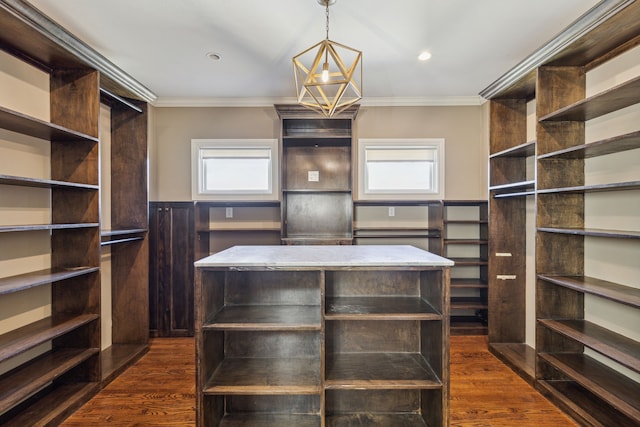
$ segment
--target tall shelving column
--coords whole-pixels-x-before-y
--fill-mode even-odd
[[[452,335],[487,335],[488,305],[488,213],[486,201],[458,200],[445,200],[444,205],[444,248],[442,255],[453,260],[455,264],[451,272],[451,315],[450,326]]]
[[[111,295],[112,345],[102,351],[102,378],[104,384],[108,383],[148,350],[149,324],[149,298],[148,285],[149,263],[148,226],[147,127],[148,116],[146,102],[123,98],[101,88],[101,101],[111,107],[111,122],[100,124],[111,128],[110,175],[101,178],[110,181],[110,229],[101,231],[101,244],[104,251],[108,246],[111,256]]]
[[[490,101],[489,218],[489,264],[488,268],[489,292],[489,312],[488,331],[489,347],[491,352],[531,383],[534,378],[534,349],[526,344],[527,270],[526,260],[527,240],[527,199],[535,196],[535,170],[529,170],[528,165],[535,154],[536,141],[527,141],[527,102],[535,96],[535,80],[532,85],[526,78],[523,90],[508,90],[499,97]]]
[[[537,360],[536,375],[538,388],[562,408],[582,423],[593,425],[640,425],[640,385],[637,380],[640,369],[640,340],[621,332],[615,321],[615,314],[605,321],[589,313],[590,298],[607,300],[621,312],[626,306],[634,310],[636,320],[640,315],[640,282],[617,282],[617,271],[608,271],[605,275],[592,265],[601,262],[595,255],[603,241],[618,242],[620,253],[615,266],[622,269],[637,267],[637,263],[625,266],[625,255],[640,253],[640,231],[605,217],[613,215],[624,215],[625,209],[640,193],[640,175],[635,174],[634,180],[611,182],[605,177],[602,183],[598,178],[606,167],[618,169],[625,166],[602,161],[595,177],[590,176],[589,161],[605,160],[604,156],[640,149],[639,130],[586,144],[585,132],[587,122],[640,103],[640,75],[586,98],[586,68],[581,66],[540,67],[538,74],[540,92],[538,106],[538,167],[539,173],[537,261]],[[594,205],[588,201],[593,195],[612,194],[624,191],[625,197],[607,198],[607,207],[594,212]],[[611,228],[592,228],[595,221]]]
[[[16,362],[17,366],[0,376],[0,423],[4,425],[27,425],[36,421],[59,422],[93,395],[99,389],[101,377],[100,365],[99,186],[98,112],[99,104],[98,81],[99,73],[76,64],[80,69],[55,69],[50,72],[50,123],[7,109],[0,110],[0,123],[3,128],[20,134],[50,141],[50,179],[1,175],[0,183],[12,186],[45,188],[50,190],[50,224],[0,225],[0,233],[36,233],[42,231],[50,233],[50,269],[33,271],[15,276],[0,278],[0,295],[19,293],[31,288],[50,285],[50,316],[0,335],[0,362]],[[40,350],[41,355],[26,361],[17,361],[18,356],[43,344],[49,346],[47,350]]]
[[[282,240],[283,244],[352,244],[353,193],[353,165],[352,154],[354,121],[359,109],[359,105],[352,106],[331,118],[324,118],[317,113],[299,105],[275,105],[281,121],[281,142],[282,196],[281,200]]]

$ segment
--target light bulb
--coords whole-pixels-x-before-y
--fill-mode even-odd
[[[329,65],[326,61],[323,65],[323,68],[321,76],[322,81],[325,83],[329,81]]]

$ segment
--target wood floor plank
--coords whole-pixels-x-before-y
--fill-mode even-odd
[[[134,365],[116,379],[63,423],[62,427],[113,426],[195,426],[195,365],[194,340],[190,338],[156,338],[151,341],[150,351]],[[487,336],[452,336],[451,341],[451,396],[450,427],[478,427],[482,426],[503,427],[577,427],[575,423],[490,353],[487,348]]]

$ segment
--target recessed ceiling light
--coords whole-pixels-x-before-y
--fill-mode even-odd
[[[421,61],[425,61],[429,60],[432,56],[430,52],[426,51],[424,51],[419,54],[418,59]]]
[[[206,55],[208,58],[214,61],[217,61],[221,59],[221,55],[219,53],[213,52],[208,52]]]

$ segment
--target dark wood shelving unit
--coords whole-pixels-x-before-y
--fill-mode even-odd
[[[232,426],[234,422],[268,426],[291,422],[301,426],[343,425],[354,420],[414,426],[448,426],[448,307],[449,261],[409,246],[355,247],[292,247],[284,245],[269,247],[236,247],[196,262],[197,340],[197,426]],[[395,251],[404,251],[401,264],[393,260]],[[425,257],[424,263],[416,261],[418,254]]]
[[[615,229],[618,223],[610,221],[600,228],[588,226],[595,215],[589,204],[589,200],[618,192],[636,198],[639,181],[601,182],[592,178],[587,159],[594,163],[600,157],[638,148],[638,132],[617,135],[587,144],[588,121],[620,110],[640,102],[640,77],[633,77],[622,83],[586,98],[589,63],[580,61],[573,64],[541,66],[538,70],[537,125],[537,157],[536,312],[536,387],[579,421],[600,425],[637,425],[640,421],[640,406],[635,398],[640,392],[637,382],[615,366],[624,366],[634,372],[640,372],[640,364],[635,355],[640,347],[639,341],[615,331],[615,327],[593,318],[588,305],[603,297],[615,305],[617,299],[632,300],[639,291],[601,279],[617,276],[612,270],[600,279],[584,277],[596,262],[589,253],[607,241],[618,241],[627,250],[636,250],[640,232],[636,230]],[[614,20],[636,19],[634,24],[626,26],[619,36],[629,41],[640,37],[640,24],[636,22],[640,9],[640,2],[631,2],[609,19]],[[628,43],[620,43],[615,51],[591,60],[598,65],[614,59],[633,46]],[[609,42],[586,33],[582,39],[595,45]],[[622,194],[609,203],[625,205]],[[615,167],[599,162],[610,171]],[[629,308],[635,305],[624,302]]]
[[[640,132],[636,129],[585,144],[586,122],[596,118],[606,121],[609,114],[640,103],[640,77],[632,76],[625,81],[587,98],[586,73],[636,47],[640,31],[640,1],[614,1],[600,3],[537,52],[503,76],[481,93],[490,100],[490,205],[491,231],[489,264],[491,316],[489,326],[490,350],[581,424],[633,426],[640,424],[640,407],[635,396],[640,395],[637,382],[617,366],[621,365],[636,373],[640,372],[639,342],[600,322],[587,309],[601,299],[635,309],[640,308],[640,288],[584,275],[591,269],[593,246],[618,241],[624,250],[636,250],[639,236],[638,230],[613,229],[590,227],[591,212],[587,202],[617,192],[635,199],[639,186],[638,178],[616,182],[600,182],[589,175],[586,160],[604,162],[596,158],[640,149]],[[523,278],[526,272],[524,231],[526,200],[535,202],[536,226],[536,337],[535,350],[524,343],[525,288]],[[525,144],[527,113],[526,104],[534,99],[536,106],[536,133],[534,142]],[[532,155],[535,159],[533,170],[525,174]],[[512,190],[530,180],[529,188]],[[588,27],[584,22],[597,23]]]
[[[303,244],[352,244],[353,197],[352,192],[353,173],[352,156],[354,122],[359,109],[357,104],[330,118],[325,118],[314,114],[304,107],[296,105],[274,105],[281,122],[280,146],[281,150],[282,196],[281,217],[281,242],[288,245]]]
[[[103,354],[101,347],[101,268],[99,127],[111,125],[112,135],[123,166],[119,173],[127,188],[115,186],[116,197],[138,197],[116,210],[116,216],[129,217],[142,205],[146,216],[146,178],[134,179],[133,174],[140,173],[130,161],[137,158],[145,175],[147,158],[141,159],[134,152],[143,146],[146,154],[146,117],[140,122],[115,114],[112,124],[100,123],[101,88],[108,88],[111,98],[135,98],[148,100],[153,95],[57,24],[26,3],[2,0],[0,4],[1,49],[49,77],[49,117],[45,120],[0,105],[0,128],[25,136],[19,143],[29,146],[34,138],[49,142],[50,177],[37,177],[0,174],[0,184],[25,188],[40,188],[48,191],[50,218],[47,224],[0,224],[0,239],[14,232],[45,232],[50,243],[50,266],[0,279],[0,295],[21,293],[39,287],[50,291],[51,315],[17,327],[0,336],[1,359],[16,366],[0,376],[0,423],[4,426],[57,425],[96,393],[105,383]],[[116,296],[123,296],[124,300],[114,299],[114,304],[122,310],[127,319],[114,318],[114,339],[118,341],[121,331],[142,328],[145,341],[148,334],[145,311],[147,300],[131,293],[133,289],[141,289],[146,293],[147,264],[143,264],[140,275],[114,268],[114,277],[131,276],[131,281]],[[141,236],[145,234],[131,229],[147,229],[146,217],[137,222],[114,222],[115,226]],[[39,355],[27,356],[26,350],[45,348]],[[130,101],[145,110],[145,101]],[[128,254],[125,263],[130,265],[135,258]],[[137,193],[137,184],[144,185],[144,193]],[[22,239],[26,234],[9,236]]]
[[[443,244],[444,250],[442,254],[456,263],[452,269],[451,290],[451,316],[450,320],[451,334],[460,335],[486,335],[489,312],[488,299],[488,228],[489,222],[487,201],[481,200],[445,200],[443,221],[444,235]]]
[[[353,231],[354,244],[410,244],[437,254],[442,254],[443,226],[443,202],[439,200],[430,200],[415,201],[407,200],[359,200],[353,202],[354,208]],[[389,209],[393,209],[394,215],[389,217]]]
[[[280,201],[197,201],[195,205],[194,215],[196,238],[195,259],[200,259],[204,257],[236,245],[265,245],[270,244],[277,245],[281,243]],[[227,208],[233,209],[233,217],[227,218],[225,212]]]

